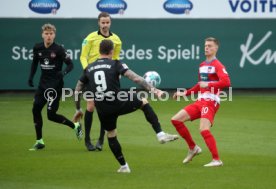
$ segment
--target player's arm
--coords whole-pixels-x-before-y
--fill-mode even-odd
[[[86,37],[86,40],[85,38],[82,44],[82,48],[80,57],[80,61],[83,68],[84,69],[88,66],[89,62],[88,64],[88,58],[89,54],[92,44],[93,43],[89,42],[89,41]]]
[[[80,79],[78,81],[75,88],[75,96],[74,100],[75,102],[76,112],[73,117],[73,122],[78,122],[83,117],[83,113],[81,107],[81,94],[85,84],[88,82],[88,78],[86,77],[85,72],[84,72]]]
[[[217,66],[216,64],[216,69],[217,75],[219,79],[219,81],[218,82],[214,82],[208,83],[208,87],[211,88],[213,87],[220,88],[230,87],[231,84],[229,76],[225,68],[222,64],[218,64]]]
[[[199,84],[196,84],[196,85],[189,89],[190,90],[185,90],[180,92],[180,91],[174,93],[173,98],[176,99],[178,97],[184,96],[188,96],[192,94],[192,93],[194,94],[198,92],[199,90],[200,92],[200,88]]]
[[[65,49],[62,49],[62,57],[63,61],[66,65],[65,71],[64,69],[61,73],[63,77],[64,76],[70,72],[72,71],[74,66],[72,61],[68,54],[66,53]]]
[[[122,47],[122,43],[119,37],[118,37],[117,41],[118,41],[116,45],[115,46],[112,59],[115,60],[119,60],[120,58],[120,52]]]
[[[193,87],[188,90],[187,90],[185,95],[188,96],[192,94],[193,93],[194,94],[200,91],[200,86],[197,82],[197,84],[193,86]]]
[[[124,76],[131,80],[145,89],[149,91],[153,91],[159,98],[164,92],[158,89],[157,89],[150,84],[145,81],[145,79],[134,72],[131,70],[129,69],[125,71]]]
[[[79,122],[82,117],[83,117],[83,113],[81,107],[81,97],[80,99],[81,93],[84,85],[79,79],[75,88],[75,99],[74,97],[75,102],[76,112],[73,117],[73,122]]]
[[[75,99],[75,104],[76,110],[80,110],[81,108],[80,104],[81,100],[81,98],[80,98],[84,85],[84,83],[82,81],[78,80],[78,81],[75,88],[75,97],[74,101]]]
[[[28,85],[31,87],[34,87],[33,82],[33,78],[35,74],[37,69],[38,63],[37,53],[35,48],[33,48],[33,59],[32,63],[29,77],[28,81]]]

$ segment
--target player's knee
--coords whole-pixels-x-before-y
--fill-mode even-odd
[[[110,138],[116,137],[117,135],[116,129],[109,131],[107,131],[107,137]]]
[[[149,103],[147,99],[145,98],[140,99],[142,100],[142,106],[143,106]]]
[[[55,121],[56,119],[56,113],[52,111],[48,111],[47,114],[48,119],[51,121]]]
[[[93,112],[95,107],[94,102],[95,101],[87,101],[87,111],[92,112]]]
[[[35,115],[40,113],[42,109],[38,104],[34,104],[32,110],[33,115]]]
[[[177,129],[182,127],[183,123],[181,121],[177,120],[176,120],[172,118],[171,121],[172,125]]]

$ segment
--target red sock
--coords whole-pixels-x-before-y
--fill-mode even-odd
[[[189,149],[193,149],[195,146],[196,145],[192,138],[190,133],[186,126],[185,127],[184,123],[176,120],[171,120],[172,124],[173,124],[177,131],[182,137],[183,138],[184,138],[187,143],[189,147]]]
[[[217,146],[216,148],[216,143],[215,139],[209,130],[203,130],[202,132],[201,130],[201,134],[204,139],[206,144],[209,149],[210,153],[211,152],[213,159],[218,160],[220,159],[218,153]]]

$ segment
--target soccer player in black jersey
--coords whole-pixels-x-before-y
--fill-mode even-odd
[[[111,23],[111,16],[105,12],[101,12],[98,16],[98,22],[99,30],[91,33],[83,40],[81,53],[80,57],[80,61],[84,70],[89,64],[94,62],[98,59],[100,55],[99,50],[99,46],[100,42],[104,39],[111,39],[114,44],[114,51],[112,59],[119,60],[119,57],[122,46],[122,43],[118,35],[110,31]],[[85,140],[85,145],[88,151],[92,151],[96,150],[102,151],[104,141],[104,137],[105,133],[104,129],[101,127],[100,131],[100,135],[95,147],[90,138],[90,133],[92,126],[94,109],[95,109],[93,100],[87,98],[87,105],[86,110],[84,116]]]
[[[129,173],[130,169],[124,158],[119,141],[117,139],[116,128],[117,118],[121,115],[130,113],[135,111],[140,108],[144,113],[146,120],[151,124],[153,129],[157,135],[157,138],[160,143],[164,143],[178,139],[178,136],[169,134],[162,131],[159,121],[157,116],[145,98],[139,99],[136,93],[130,93],[120,90],[120,83],[119,79],[121,75],[126,77],[138,84],[149,91],[153,91],[159,98],[164,92],[147,83],[143,78],[132,71],[124,64],[117,60],[112,60],[113,48],[113,42],[107,39],[100,42],[100,58],[92,64],[88,65],[76,86],[75,92],[79,98],[75,98],[76,108],[79,113],[74,116],[82,116],[82,112],[80,111],[80,94],[85,84],[89,84],[91,91],[94,96],[94,101],[102,127],[107,131],[107,134],[109,146],[114,155],[121,166],[118,171],[121,173]],[[128,98],[120,99],[119,94],[124,92],[123,96]]]
[[[56,31],[55,25],[50,24],[44,24],[42,27],[42,34],[43,42],[35,45],[33,49],[33,59],[29,78],[28,82],[29,86],[34,87],[33,82],[33,78],[36,72],[39,63],[41,70],[41,74],[39,83],[38,88],[35,94],[34,99],[32,111],[36,134],[36,142],[30,150],[36,150],[43,149],[45,146],[44,142],[42,138],[42,130],[43,122],[41,112],[46,103],[47,105],[47,113],[48,119],[57,123],[63,124],[75,130],[76,136],[80,140],[82,136],[82,132],[81,128],[80,123],[74,123],[63,116],[56,113],[59,107],[59,101],[61,97],[62,93],[62,88],[64,84],[63,77],[73,69],[73,65],[72,61],[68,55],[63,47],[59,45],[54,42]],[[66,65],[66,69],[62,70],[63,63],[67,64]]]

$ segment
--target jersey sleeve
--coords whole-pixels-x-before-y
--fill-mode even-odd
[[[29,80],[33,80],[33,78],[36,72],[38,64],[38,57],[36,48],[34,46],[33,51],[33,58],[30,72],[29,79]]]
[[[115,45],[112,59],[115,60],[119,60],[120,58],[120,52],[122,47],[122,43],[119,37],[117,37],[116,41],[116,45]]]
[[[64,75],[65,75],[71,71],[72,71],[73,67],[74,67],[73,64],[73,63],[70,57],[67,53],[65,49],[64,49],[62,46],[60,51],[62,60],[66,65],[66,66],[65,70],[61,73]]]
[[[83,68],[84,70],[88,65],[88,58],[89,54],[92,44],[88,39],[88,37],[84,39],[82,43],[82,48],[80,57],[80,61]]]
[[[197,84],[191,88],[188,90],[187,89],[186,96],[192,95],[190,94],[195,93],[196,93],[200,91],[200,87],[199,84]]]
[[[225,68],[222,64],[216,64],[215,68],[216,70],[217,75],[219,79],[219,81],[218,82],[214,82],[208,83],[208,87],[214,87],[221,88],[230,87],[231,84],[229,76]]]
[[[83,83],[85,84],[89,83],[89,80],[86,74],[86,70],[84,70],[79,80]]]
[[[119,61],[116,61],[116,62],[115,66],[116,64],[116,68],[117,72],[121,75],[125,75],[123,74],[129,69],[127,65],[126,64]]]

